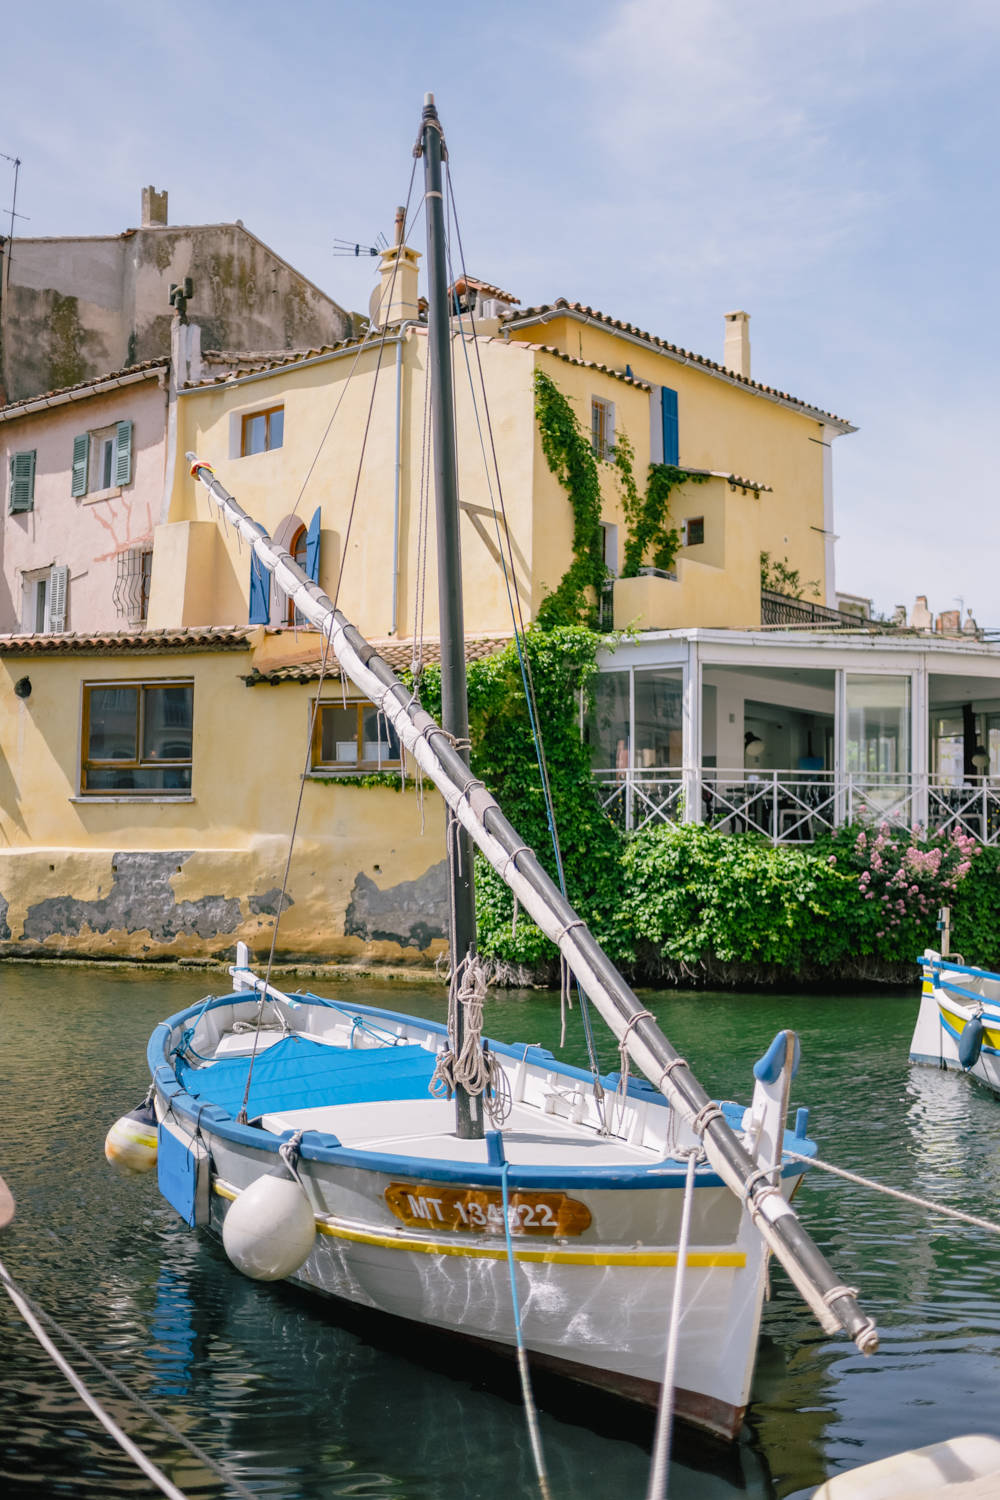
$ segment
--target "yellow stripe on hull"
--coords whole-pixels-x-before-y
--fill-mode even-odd
[[[939,1009],[943,1017],[960,1036],[968,1018],[953,1013],[947,1010],[940,1000],[938,1000]],[[988,1028],[984,1028],[983,1040],[985,1045],[1000,1050],[1000,1032]]]
[[[316,1216],[317,1232],[330,1237],[397,1250],[429,1254],[500,1260],[506,1259],[506,1248],[426,1239],[419,1237],[357,1229],[330,1218]],[[517,1246],[513,1253],[516,1261],[549,1264],[616,1266],[677,1266],[677,1252],[668,1250],[580,1250],[528,1248]],[[689,1251],[686,1261],[687,1268],[729,1267],[743,1269],[746,1265],[746,1252],[734,1250]],[[238,1196],[238,1191],[217,1178],[213,1183],[213,1190],[220,1197],[233,1202]]]

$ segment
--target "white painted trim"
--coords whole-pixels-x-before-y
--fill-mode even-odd
[[[68,797],[68,802],[80,805],[105,805],[109,804],[122,805],[162,805],[179,803],[186,804],[194,803],[196,799],[193,795],[163,796],[156,796],[140,793],[136,793],[129,796],[79,795]]]

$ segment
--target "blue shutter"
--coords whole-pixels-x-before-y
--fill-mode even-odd
[[[73,449],[71,494],[74,498],[86,495],[87,489],[90,437],[89,432],[74,438]]]
[[[321,508],[318,507],[311,520],[306,537],[306,572],[310,580],[318,584],[319,578],[320,548],[320,532]]]
[[[254,552],[251,552],[249,625],[269,624],[270,613],[271,575],[262,565]]]
[[[130,484],[132,475],[132,435],[133,425],[131,420],[118,421],[116,435],[116,452],[114,484],[120,487],[125,487]]]
[[[663,386],[662,395],[663,445],[663,462],[668,465],[679,465],[678,392]]]

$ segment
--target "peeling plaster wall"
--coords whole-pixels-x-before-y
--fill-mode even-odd
[[[148,960],[231,956],[241,939],[261,958],[268,953],[276,921],[314,688],[299,684],[247,689],[248,650],[0,659],[0,956],[62,956]],[[311,779],[305,785],[300,822],[281,919],[276,953],[287,959],[429,964],[445,951],[444,806],[435,790],[424,791],[424,835],[415,793],[388,787],[363,788]],[[88,801],[78,799],[82,683],[178,678],[195,680],[192,801]],[[29,673],[33,691],[26,701],[14,696],[13,683]]]
[[[9,402],[71,384],[130,364],[170,354],[169,286],[191,276],[196,284],[188,315],[202,326],[202,349],[275,350],[335,343],[350,333],[351,316],[239,224],[197,226],[151,226],[113,236],[48,239],[15,238],[0,311],[0,381]],[[0,255],[0,275],[6,272]]]
[[[366,941],[395,941],[405,948],[428,949],[434,940],[447,941],[448,919],[448,891],[447,860],[443,860],[416,880],[404,881],[381,890],[372,878],[362,871],[358,873],[345,918],[345,935],[361,937]]]

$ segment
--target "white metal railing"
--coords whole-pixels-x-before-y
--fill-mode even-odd
[[[622,827],[632,832],[657,823],[700,822],[726,833],[753,831],[764,835],[774,844],[809,842],[845,822],[887,823],[896,827],[919,828],[929,834],[959,831],[985,844],[1000,843],[1000,778],[980,778],[957,784],[953,778],[907,773],[846,773],[712,768],[696,769],[654,767],[630,768],[598,768],[592,773],[600,805]]]

